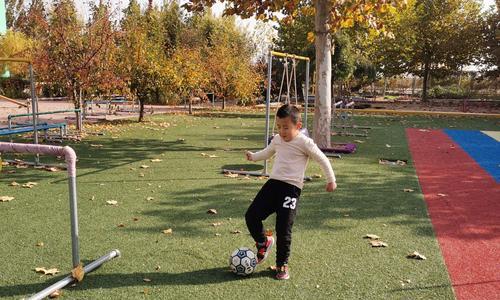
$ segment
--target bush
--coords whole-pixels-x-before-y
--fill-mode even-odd
[[[457,85],[453,85],[445,87],[439,85],[434,87],[429,90],[429,96],[430,98],[441,99],[464,99],[469,97],[470,95],[469,91],[468,91],[461,87]]]

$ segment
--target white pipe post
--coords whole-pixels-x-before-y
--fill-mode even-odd
[[[309,99],[308,101],[309,93],[309,75],[310,61],[308,60],[306,60],[306,74],[305,93],[304,92],[305,103],[304,122],[306,130],[308,127],[308,105]]]
[[[266,129],[265,140],[265,147],[269,146],[268,145],[269,137],[269,127],[270,107],[271,93],[271,89],[272,81],[271,83],[272,67],[272,53],[273,52],[269,51],[268,64],[268,71],[267,82],[268,84],[266,98],[266,121],[265,125]],[[267,160],[265,160],[264,163],[264,167],[263,174],[267,174]]]

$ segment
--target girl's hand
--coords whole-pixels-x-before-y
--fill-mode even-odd
[[[248,151],[244,154],[246,154],[246,158],[248,161],[252,161],[252,153]]]
[[[337,188],[337,184],[335,182],[331,182],[327,184],[326,187],[326,191],[328,192],[332,192]]]

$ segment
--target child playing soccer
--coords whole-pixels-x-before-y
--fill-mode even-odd
[[[264,149],[256,153],[246,152],[247,160],[256,161],[268,159],[276,154],[275,160],[269,179],[260,190],[245,214],[246,224],[252,236],[256,243],[258,264],[266,259],[274,243],[274,237],[265,235],[262,221],[272,214],[276,212],[276,223],[275,228],[277,237],[276,278],[280,280],[289,279],[288,260],[290,252],[292,229],[298,205],[298,201],[303,187],[304,174],[309,157],[318,162],[327,178],[326,190],[331,193],[336,187],[335,175],[328,159],[312,140],[300,132],[302,125],[299,110],[293,105],[285,104],[278,109],[276,124],[280,135],[275,135],[270,144]]]

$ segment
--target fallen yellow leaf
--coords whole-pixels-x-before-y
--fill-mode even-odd
[[[35,272],[39,273],[43,273],[45,275],[54,275],[60,272],[57,268],[46,269],[43,267],[37,267],[36,269],[35,267]]]
[[[413,252],[407,255],[407,258],[411,258],[419,260],[426,260],[426,257],[418,252],[416,251]]]
[[[381,238],[377,235],[373,234],[367,234],[363,237],[366,238],[373,240],[377,240]]]
[[[48,297],[52,299],[60,297],[63,294],[61,290],[57,290],[55,291],[48,296]]]
[[[9,202],[15,199],[15,197],[7,196],[0,196],[0,202]]]
[[[166,229],[161,232],[165,234],[165,235],[169,235],[173,233],[173,232],[172,228],[168,228],[170,229]]]
[[[85,275],[85,272],[83,267],[82,264],[79,264],[79,265],[72,269],[71,273],[73,278],[78,282],[81,282],[83,279]]]
[[[370,243],[372,247],[387,247],[388,245],[384,242],[377,240],[370,240],[370,242],[368,243]]]
[[[24,184],[23,183],[22,187],[27,188],[32,188],[37,185],[39,184],[35,182],[28,182]]]

